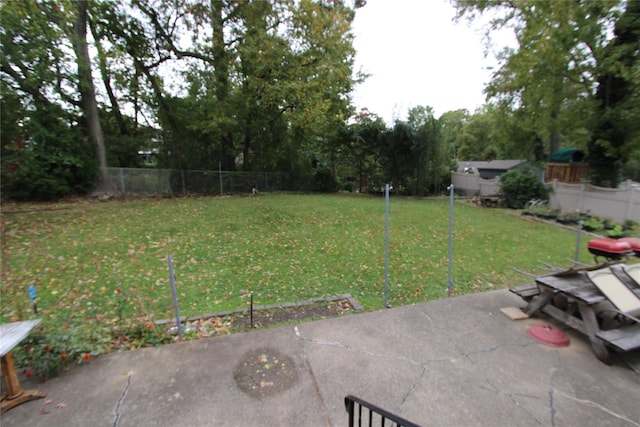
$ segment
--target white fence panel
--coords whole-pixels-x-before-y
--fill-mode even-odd
[[[469,196],[494,196],[498,194],[500,189],[500,182],[499,177],[494,178],[489,180],[481,178],[478,174],[470,174],[454,172],[452,174],[452,183],[458,194]]]
[[[550,190],[549,199],[549,204],[552,208],[561,210],[565,212],[575,212],[588,213],[595,216],[606,218],[619,222],[630,220],[640,222],[640,183],[635,183],[631,181],[625,181],[616,189],[597,187],[586,184],[572,184],[562,183],[555,180],[545,185]],[[452,182],[458,194],[469,196],[492,196],[500,193],[500,183],[499,178],[488,180],[483,179],[477,174],[469,174],[454,172],[452,176]]]
[[[575,211],[611,219],[618,222],[622,222],[628,219],[640,222],[640,184],[629,181],[624,182],[616,189],[597,187],[584,184],[568,184],[555,181],[547,185],[550,190],[550,207],[569,212]]]

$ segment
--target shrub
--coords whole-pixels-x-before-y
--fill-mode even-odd
[[[321,168],[316,170],[313,175],[312,182],[312,191],[327,193],[335,192],[338,188],[338,184],[335,177],[334,177],[329,169],[325,168]]]
[[[599,218],[593,217],[583,223],[583,228],[588,231],[598,231],[603,229],[604,227],[604,223]]]
[[[101,325],[88,322],[77,325],[67,324],[63,329],[57,330],[41,327],[26,338],[21,344],[23,351],[16,349],[14,353],[17,366],[24,368],[23,373],[28,377],[35,375],[45,380],[58,374],[64,366],[72,362],[80,363],[88,360],[92,357],[103,353],[110,340],[108,332]]]
[[[2,194],[9,198],[21,200],[29,199],[50,200],[73,194],[82,194],[90,191],[97,177],[97,165],[93,148],[83,136],[83,132],[77,127],[63,123],[47,111],[33,113],[26,123],[24,139],[3,147],[2,158]]]
[[[518,168],[507,172],[500,177],[501,184],[501,188],[500,192],[507,207],[515,209],[522,209],[530,199],[548,199],[547,191],[544,186],[539,180],[533,168]]]

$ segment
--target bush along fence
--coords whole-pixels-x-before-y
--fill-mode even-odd
[[[579,213],[606,218],[619,222],[631,221],[640,222],[640,183],[636,183],[629,180],[622,183],[616,189],[598,187],[587,184],[569,184],[554,180],[545,184],[545,186],[549,192],[549,207],[555,210],[571,213]],[[500,194],[500,181],[498,177],[489,180],[481,178],[476,174],[452,173],[452,181],[458,194],[464,196],[491,196]]]
[[[275,172],[247,172],[225,171],[196,171],[161,169],[127,168],[108,168],[110,187],[110,192],[125,195],[165,196],[193,194],[222,195],[226,194],[249,193],[260,191],[283,191],[290,190],[288,174]]]

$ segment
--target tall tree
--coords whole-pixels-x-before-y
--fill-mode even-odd
[[[560,1],[528,2],[469,0],[456,0],[454,3],[458,11],[458,18],[466,16],[472,19],[479,13],[489,12],[493,14],[488,29],[512,28],[518,43],[517,49],[506,49],[498,56],[501,63],[487,89],[487,95],[514,109],[523,109],[531,121],[531,133],[544,136],[548,142],[548,154],[559,148],[563,138],[572,135],[586,135],[593,122],[593,104],[599,65],[602,61],[602,52],[607,43],[607,35],[620,13],[621,5],[633,3],[616,0],[588,1]]]
[[[78,136],[78,112],[85,115],[87,105],[82,103],[78,96],[81,71],[76,67],[73,71],[73,58],[68,57],[68,52],[74,52],[68,35],[74,34],[73,27],[76,17],[74,5],[70,3],[41,3],[33,1],[18,2],[4,2],[0,5],[3,24],[1,35],[2,46],[1,68],[3,85],[22,104],[23,117],[15,117],[14,126],[20,129],[20,136],[11,150],[15,168],[11,178],[3,181],[3,189],[8,184],[16,184],[8,193],[16,191],[19,197],[49,198],[87,190],[94,184],[95,168],[85,156],[86,139]],[[3,166],[7,152],[3,149]],[[97,164],[98,155],[94,154],[93,161]],[[88,132],[86,126],[82,133]]]
[[[72,43],[76,58],[77,68],[77,83],[80,96],[80,104],[90,138],[95,147],[99,172],[98,191],[107,190],[109,185],[109,176],[107,170],[106,154],[103,135],[98,108],[92,74],[91,63],[87,40],[88,18],[87,9],[88,5],[87,0],[76,0],[73,4],[75,17],[72,26],[67,27],[67,33]],[[52,15],[59,19],[64,19],[59,15]],[[65,25],[61,21],[59,25]]]
[[[597,70],[598,89],[596,93],[597,107],[596,124],[588,148],[592,182],[597,185],[615,187],[620,180],[621,169],[632,153],[640,150],[640,105],[639,101],[640,81],[638,75],[640,68],[640,1],[627,1],[625,10],[615,24],[614,35],[603,50],[601,61]]]

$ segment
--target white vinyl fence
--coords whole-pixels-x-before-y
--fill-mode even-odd
[[[616,189],[597,187],[586,184],[572,184],[562,183],[555,180],[545,185],[550,191],[549,205],[553,208],[568,212],[575,212],[588,213],[595,216],[611,219],[618,222],[623,222],[628,219],[640,222],[640,183],[635,183],[631,181],[625,181]]]
[[[567,212],[576,212],[585,213],[623,223],[626,219],[640,222],[640,183],[625,181],[616,189],[597,187],[586,184],[567,184],[555,180],[545,184],[549,192],[549,204],[552,208]],[[500,179],[496,178],[489,180],[483,179],[477,174],[468,174],[453,172],[452,181],[457,194],[465,196],[492,196],[500,193]]]

